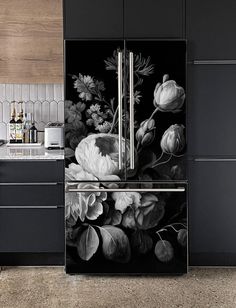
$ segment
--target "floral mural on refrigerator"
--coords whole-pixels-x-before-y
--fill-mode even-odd
[[[185,153],[186,149],[185,130],[185,54],[179,58],[183,59],[182,67],[183,71],[172,72],[171,67],[159,69],[158,59],[161,63],[164,59],[153,58],[145,52],[134,52],[134,90],[133,94],[135,111],[133,128],[129,122],[129,47],[123,49],[119,46],[113,50],[111,54],[100,60],[100,66],[104,68],[102,73],[106,78],[96,75],[96,69],[91,68],[86,71],[83,64],[80,70],[71,71],[66,75],[67,91],[65,104],[66,172],[67,189],[72,189],[66,195],[66,227],[67,261],[76,272],[118,272],[137,273],[174,272],[174,267],[186,266],[187,232],[186,196],[185,191],[179,193],[155,191],[156,188],[185,186],[178,183],[185,180]],[[119,51],[122,51],[124,76],[123,81],[123,99],[128,107],[123,110],[122,164],[124,168],[119,169],[118,161],[119,149],[117,92],[110,90],[117,82],[117,60]],[[129,141],[130,129],[134,129],[135,142],[134,147],[134,168],[130,169],[130,146]],[[139,267],[147,261],[143,269]],[[179,80],[173,77],[180,75]]]

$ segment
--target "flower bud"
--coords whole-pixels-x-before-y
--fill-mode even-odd
[[[182,125],[174,124],[176,125],[171,125],[164,133],[161,140],[160,145],[162,149],[163,152],[170,154],[175,154],[182,151],[185,145],[184,128],[184,126]]]
[[[147,135],[146,133],[142,139],[141,144],[142,146],[146,146],[152,143],[155,137],[155,134],[152,132],[148,132]]]
[[[171,112],[175,113],[180,111],[182,110],[180,110],[183,105],[185,98],[185,93],[183,88],[179,86],[178,86],[174,80],[170,80],[166,81],[167,80],[169,76],[164,74],[163,79],[163,84],[158,83],[154,91],[154,106],[163,112]]]
[[[148,145],[154,140],[155,136],[154,132],[155,128],[155,120],[151,119],[149,119],[144,121],[140,124],[140,128],[137,130],[136,135],[136,139],[141,145],[146,146]]]

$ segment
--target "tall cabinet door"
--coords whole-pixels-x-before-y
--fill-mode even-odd
[[[65,137],[66,167],[70,169],[69,176],[66,180],[89,181],[117,181],[125,179],[125,140],[122,135],[124,122],[122,110],[122,106],[124,106],[122,89],[124,88],[122,83],[124,55],[124,42],[114,40],[110,41],[92,40],[67,40],[65,43]]]
[[[126,76],[128,87],[126,92],[127,114],[127,142],[129,149],[127,156],[129,168],[127,172],[127,176],[129,180],[153,181],[160,180],[169,181],[186,179],[185,168],[185,158],[186,146],[185,129],[186,105],[185,98],[186,76],[186,42],[182,40],[171,41],[151,40],[126,40],[126,53],[127,63]]]
[[[124,31],[125,37],[134,38],[153,38],[157,37],[162,38],[183,38],[184,20],[184,1],[182,0],[137,0],[129,0],[124,2]]]
[[[236,144],[235,137],[236,125],[235,116],[236,112],[235,93],[236,67],[227,65],[190,65],[188,72],[188,97],[191,98],[191,104],[189,104],[188,112],[189,116],[188,143],[188,153],[193,156],[215,156],[213,155],[227,156],[236,155]]]
[[[236,23],[235,13],[236,9],[236,0],[228,0],[224,1],[220,0],[206,0],[202,1],[194,0],[186,0],[186,20],[188,44],[189,49],[188,54],[190,60],[198,59],[199,60],[210,60],[221,59],[225,60],[234,59],[235,61],[236,47],[235,35]]]
[[[201,265],[206,266],[214,266],[216,265],[225,266],[229,265],[236,266],[236,248],[235,244],[236,232],[236,226],[235,222],[236,210],[235,204],[236,196],[236,183],[235,179],[236,169],[236,160],[218,159],[199,159],[192,160],[189,164],[189,172],[191,176],[189,178],[189,220],[190,265],[197,266]]]
[[[63,16],[64,22],[64,38],[67,39],[90,38],[119,38],[123,37],[123,0],[101,0],[97,1],[91,0],[82,1],[74,0],[64,0]]]

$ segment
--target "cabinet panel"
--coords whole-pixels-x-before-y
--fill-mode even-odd
[[[188,75],[188,96],[190,102],[188,106],[188,153],[191,155],[236,155],[236,147],[235,136],[236,126],[235,115],[236,111],[235,94],[236,66],[218,65],[194,65],[189,66]]]
[[[27,252],[33,253],[44,252],[64,252],[64,208],[52,209],[0,209],[0,253]]]
[[[79,185],[69,186],[66,195],[66,232],[67,236],[66,243],[66,272],[71,273],[137,273],[158,274],[162,273],[171,274],[187,273],[187,222],[186,187],[185,183],[173,184],[147,183],[142,185],[141,183],[120,185],[115,189],[108,188],[102,184],[95,188],[93,183],[80,183]]]
[[[124,34],[126,38],[132,38],[136,37],[141,38],[183,38],[183,1],[181,0],[146,0],[145,2],[141,0],[129,0],[124,2]]]
[[[42,84],[63,83],[63,65],[62,16],[62,5],[61,0],[52,0],[54,1],[43,0],[39,1],[35,0],[10,0],[12,1],[2,0],[0,3],[0,56],[1,60],[0,79],[0,84]]]
[[[231,265],[236,265],[236,248],[234,244],[234,239],[236,236],[236,229],[235,218],[236,212],[235,203],[236,181],[235,183],[236,162],[224,161],[226,162],[190,162],[189,165],[189,222],[190,264],[195,265],[199,264],[203,265],[215,265],[215,257],[219,254],[225,258],[221,258],[221,265],[227,264],[227,258],[235,254],[234,259],[231,259]],[[205,264],[203,259],[196,260],[195,254],[211,255],[213,260],[205,259]],[[195,264],[190,262],[193,256]]]
[[[223,1],[219,0],[207,0],[203,1],[193,0],[188,0],[186,3],[187,25],[187,34],[189,50],[188,54],[190,59],[235,59],[236,51],[236,43],[234,39],[236,24],[235,12],[236,8],[236,2],[232,0]]]
[[[19,185],[0,185],[0,209],[2,205],[3,206],[20,206],[18,207],[25,206],[30,206],[28,207],[37,206],[64,206],[64,184],[63,184],[43,185],[23,185],[25,186]]]
[[[129,180],[147,180],[151,181],[162,180],[186,180],[185,167],[185,160],[186,140],[185,136],[186,106],[185,96],[186,84],[186,42],[183,40],[168,41],[158,40],[126,40],[127,54],[127,67],[126,84],[133,84],[133,107],[130,103],[132,96],[128,87],[127,92],[126,100],[127,104],[127,145],[131,144],[133,134],[134,139],[134,152],[131,145],[127,158],[129,162],[134,155],[134,168],[133,173],[128,169],[127,176]],[[130,120],[130,115],[134,109],[134,121]],[[130,56],[133,52],[133,65]],[[133,67],[133,73],[129,70]]]
[[[124,48],[124,41],[116,40],[78,40],[70,41],[66,40],[66,91],[65,114],[65,145],[67,149],[66,166],[70,165],[74,172],[68,180],[89,180],[96,181],[101,180],[112,181],[125,180],[125,168],[121,168],[119,168],[119,160],[122,156],[122,165],[124,166],[126,162],[125,155],[125,142],[124,135],[119,129],[119,122],[124,126],[125,124],[124,117],[118,119],[119,109],[122,114],[118,101],[118,90],[121,79],[117,78],[118,62],[118,52],[123,52]],[[124,110],[124,101],[121,102]],[[72,164],[77,162],[79,165]],[[120,86],[124,89],[124,85]]]
[[[45,160],[41,161],[29,160],[25,161],[23,160],[0,160],[0,183],[22,183],[53,182],[63,182],[64,178],[64,161],[50,161]]]
[[[72,0],[64,0],[64,39],[77,38],[118,38],[123,36],[123,0],[104,0],[100,1],[88,0],[84,1]]]

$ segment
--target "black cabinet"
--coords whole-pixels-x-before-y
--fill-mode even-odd
[[[236,184],[235,180],[236,168],[236,160],[228,161],[223,159],[216,161],[203,160],[191,161],[189,164],[190,179],[189,192],[189,226],[190,260],[190,265],[201,265],[205,266],[210,265],[236,265],[236,249],[234,241],[236,237],[236,226],[235,222],[236,210],[235,204],[236,192]]]
[[[124,2],[124,37],[149,38],[183,38],[184,12],[184,0],[145,0],[147,1],[139,0],[128,0]]]
[[[236,42],[234,38],[235,35],[236,23],[235,13],[236,9],[236,0],[230,0],[223,1],[219,0],[206,0],[202,1],[194,0],[186,0],[186,6],[187,34],[189,50],[189,57],[191,60],[196,59],[236,59]]]
[[[235,95],[236,66],[222,65],[190,65],[188,73],[188,95],[189,99],[188,110],[188,153],[195,156],[222,155],[230,156],[231,155],[236,155],[236,144],[235,137],[236,125],[235,116],[236,112]]]
[[[33,207],[31,206],[37,207],[44,206],[42,207],[59,206],[64,206],[64,183],[47,183],[43,186],[44,182],[37,185],[27,184],[29,185],[19,185],[19,183],[13,184],[8,184],[10,183],[5,184],[0,183],[0,209],[2,206],[27,207]]]
[[[64,208],[51,209],[53,208],[45,209],[26,209],[0,208],[0,262],[1,260],[1,253],[54,253],[64,253]]]
[[[64,39],[93,38],[115,38],[123,36],[123,0],[88,0],[84,1],[72,0],[64,0]],[[96,53],[96,50],[93,51]]]
[[[0,160],[0,265],[60,265],[64,264],[64,195],[64,161],[60,160]]]
[[[120,38],[124,37],[153,38],[183,38],[184,34],[184,0],[137,0],[104,0],[100,1],[96,0],[88,0],[84,1],[72,0],[64,0],[64,39],[94,38]]]
[[[64,161],[60,160],[48,160],[44,161],[40,160],[17,160],[0,160],[0,183],[25,183],[58,182],[64,182]]]

